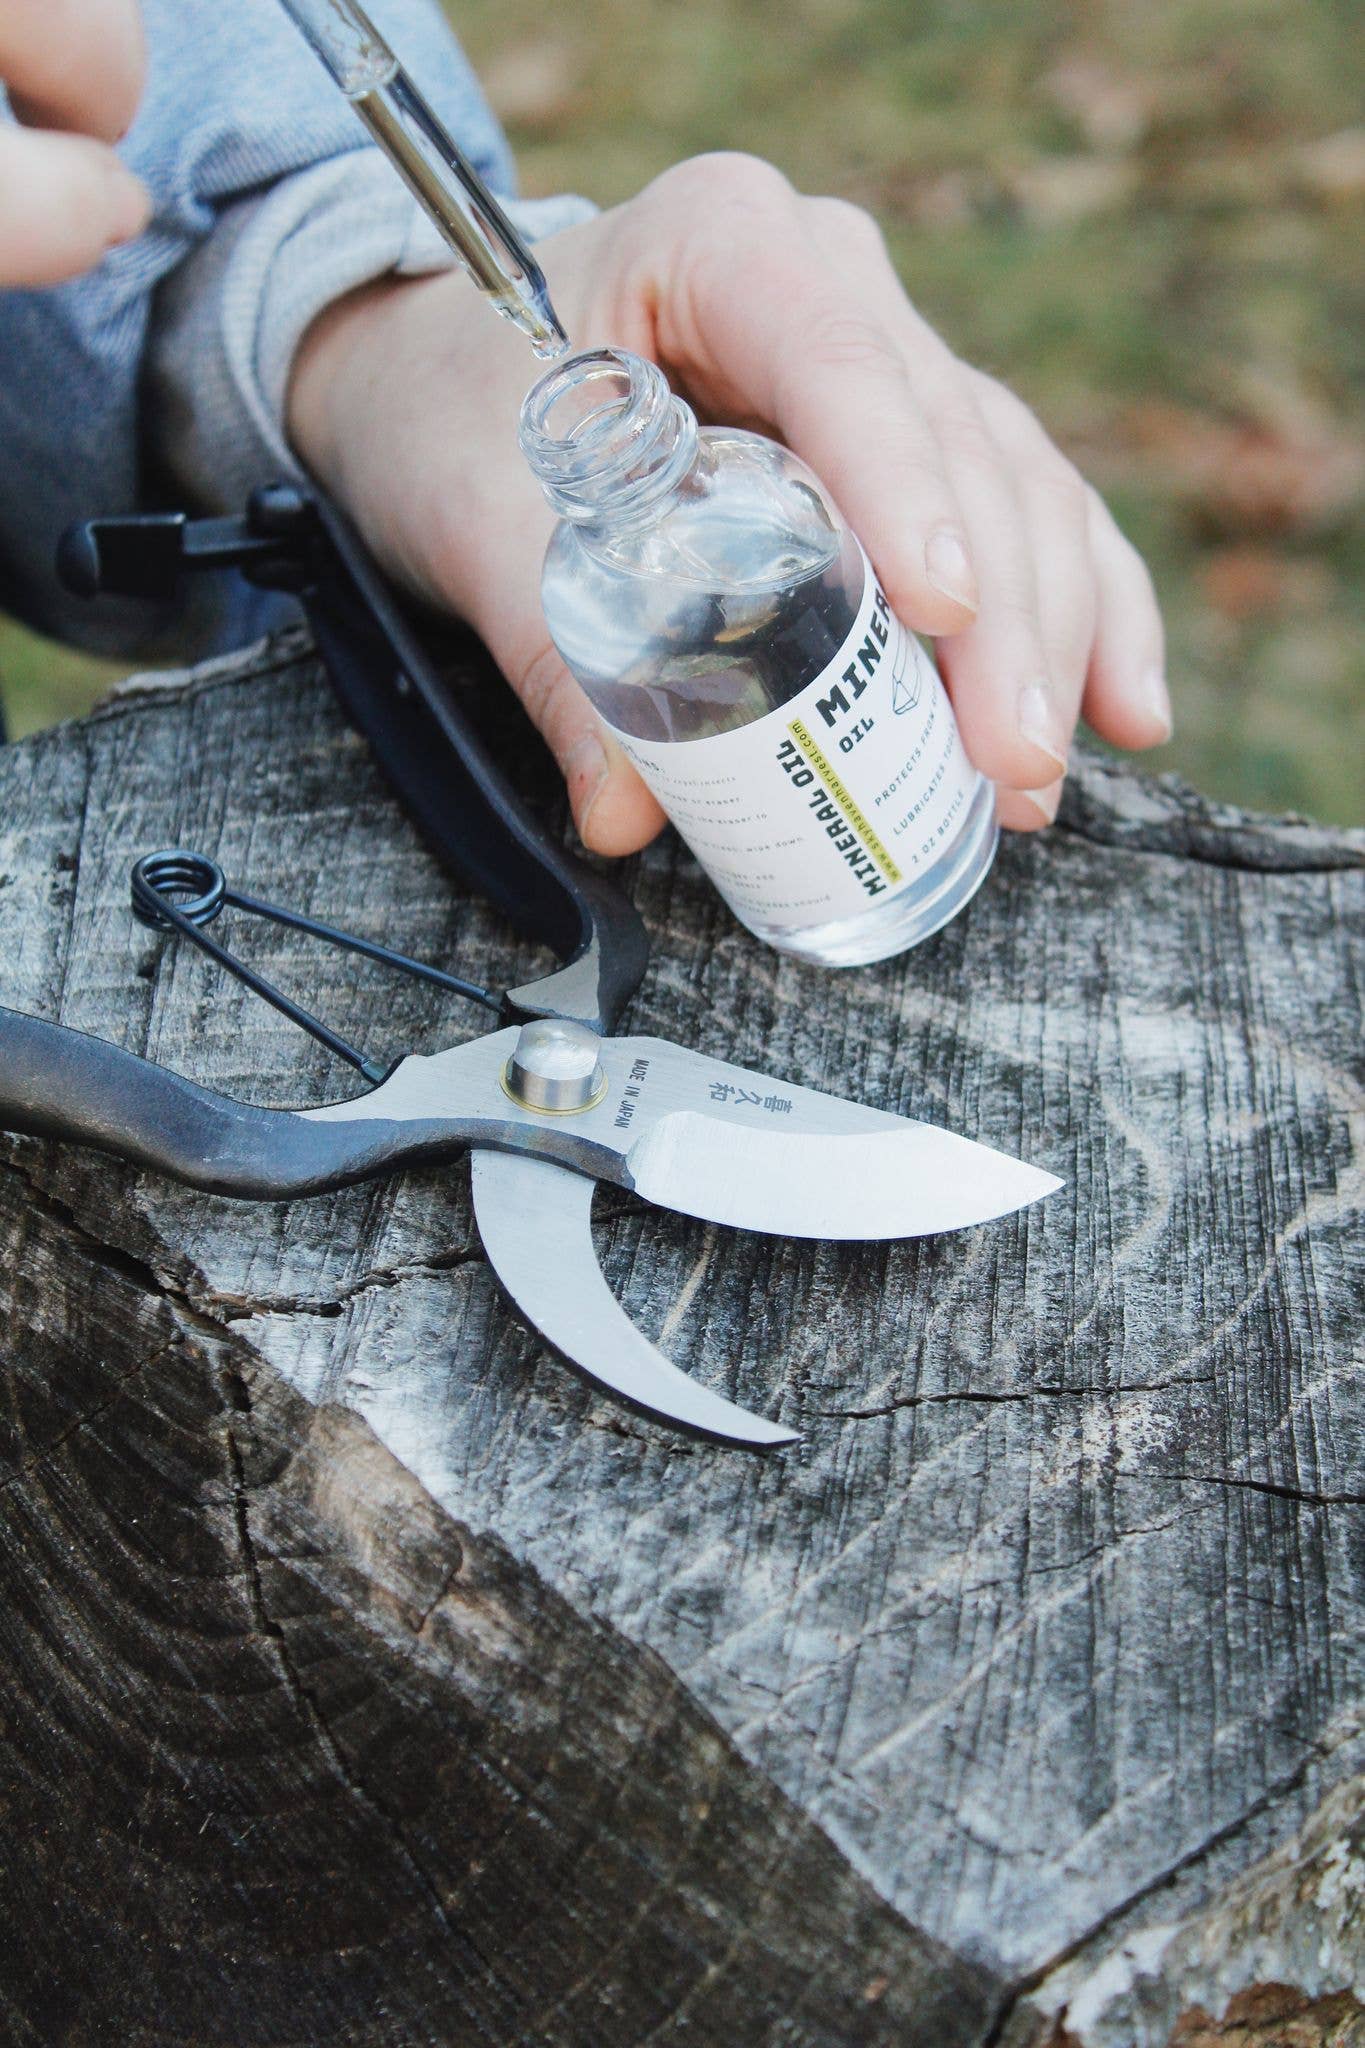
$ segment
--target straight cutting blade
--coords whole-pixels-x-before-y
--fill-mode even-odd
[[[1063,1184],[1056,1176],[932,1125],[888,1118],[889,1128],[839,1136],[784,1130],[746,1130],[740,1143],[728,1142],[713,1118],[685,1111],[662,1117],[632,1148],[627,1163],[636,1190],[648,1200],[715,1223],[785,1235],[841,1240],[868,1240],[921,1235],[964,1228],[999,1217],[1052,1193]]]
[[[799,1440],[797,1433],[756,1417],[682,1373],[639,1331],[612,1295],[599,1267],[589,1225],[594,1184],[590,1179],[540,1160],[476,1148],[471,1155],[474,1207],[480,1235],[495,1273],[519,1309],[550,1343],[605,1388],[665,1420],[738,1445],[766,1449]]]
[[[571,1114],[534,1109],[510,1095],[505,1078],[520,1035],[511,1028],[431,1056],[409,1056],[367,1096],[298,1114],[313,1122],[386,1122],[390,1158],[440,1157],[454,1136],[475,1147],[528,1155],[637,1192],[653,1202],[712,1222],[789,1236],[878,1240],[965,1228],[1000,1217],[1050,1194],[1063,1184],[1056,1176],[955,1133],[753,1071],[653,1037],[607,1038],[598,1043],[602,1084],[589,1105]]]
[[[625,1161],[631,1184],[647,1199],[712,1222],[784,1235],[843,1240],[887,1239],[965,1228],[997,1218],[1044,1197],[1064,1185],[1055,1175],[941,1128],[748,1071],[660,1041],[635,1041],[650,1048],[640,1088],[642,1117]]]

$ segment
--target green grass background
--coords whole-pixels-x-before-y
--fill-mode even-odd
[[[461,0],[450,12],[514,139],[528,192],[576,189],[611,204],[684,155],[727,146],[770,156],[805,190],[844,193],[877,213],[910,294],[961,353],[1011,382],[1100,486],[1151,564],[1167,615],[1177,735],[1154,761],[1233,801],[1358,823],[1365,742],[1361,375],[1365,330],[1365,152],[1355,0],[1171,0],[1141,7],[1112,0],[926,0],[593,0],[551,11],[539,0]],[[80,709],[113,673],[0,627],[0,661],[13,725],[24,728]]]

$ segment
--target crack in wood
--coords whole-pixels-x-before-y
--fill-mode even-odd
[[[1330,1493],[1295,1487],[1287,1484],[1241,1476],[1179,1472],[1156,1475],[1184,1482],[1233,1489],[1243,1489],[1312,1506],[1365,1506],[1365,1493]]]
[[[147,1263],[122,1247],[101,1238],[81,1222],[70,1205],[39,1182],[20,1157],[8,1152],[0,1160],[0,1173],[10,1174],[25,1186],[30,1206],[54,1222],[79,1243],[88,1256],[109,1271],[130,1282],[142,1292],[153,1297],[180,1300],[186,1308],[193,1308],[188,1295],[178,1295]]]
[[[1023,1389],[992,1391],[973,1390],[918,1393],[898,1397],[886,1403],[865,1408],[821,1409],[807,1411],[826,1419],[860,1420],[881,1418],[904,1409],[938,1405],[1003,1405],[1049,1399],[1104,1402],[1116,1398],[1138,1397],[1187,1386],[1215,1384],[1215,1375],[1191,1375],[1146,1382],[1118,1382],[1107,1386],[1075,1387],[1042,1384]]]
[[[248,1295],[209,1286],[194,1291],[195,1304],[221,1311],[227,1324],[261,1316],[307,1316],[329,1318],[340,1316],[350,1302],[371,1291],[394,1289],[415,1278],[452,1272],[471,1264],[487,1264],[487,1256],[478,1242],[428,1256],[405,1261],[390,1267],[373,1267],[329,1296]]]
[[[1310,1749],[1293,1772],[1269,1786],[1247,1808],[1216,1833],[1174,1861],[1125,1898],[1115,1901],[1110,1910],[1035,1968],[1019,1976],[1008,1988],[998,2024],[982,2038],[980,2048],[1001,2048],[1002,2037],[1016,2009],[1065,1964],[1101,1940],[1107,1932],[1131,1918],[1133,1913],[1245,1832],[1270,1807],[1301,1787],[1316,1760]]]

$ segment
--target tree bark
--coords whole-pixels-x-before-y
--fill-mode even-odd
[[[944,934],[896,962],[831,976],[759,948],[667,839],[626,870],[655,954],[626,1025],[954,1128],[1065,1176],[1047,1204],[976,1231],[888,1246],[782,1244],[600,1197],[603,1268],[631,1312],[695,1376],[805,1433],[795,1450],[764,1461],[682,1439],[596,1394],[521,1326],[481,1259],[463,1167],[271,1206],[204,1198],[92,1154],[0,1137],[0,1869],[0,2013],[14,2043],[877,2044],[930,2048],[1163,2048],[1167,2041],[1354,2041],[1365,1939],[1365,1462],[1362,1458],[1361,1033],[1365,836],[1241,814],[1086,756],[1053,832],[1006,843],[984,892]],[[338,715],[299,637],[173,679],[134,681],[90,719],[0,751],[0,1002],[92,1031],[244,1100],[302,1106],[350,1093],[352,1076],[201,957],[133,922],[126,878],[138,854],[175,844],[211,852],[240,886],[503,986],[539,971],[533,951],[437,870]],[[455,1000],[277,930],[244,927],[240,948],[368,1051],[432,1050],[482,1028]]]

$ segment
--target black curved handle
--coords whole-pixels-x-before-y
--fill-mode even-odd
[[[491,757],[345,516],[318,496],[309,501],[332,547],[319,557],[319,573],[297,589],[334,688],[351,721],[362,731],[396,790],[435,849],[506,913],[515,927],[547,943],[566,965],[561,971],[511,993],[517,1014],[566,1016],[608,1033],[638,986],[648,960],[648,940],[641,919],[621,891],[558,845],[527,810]]]
[[[205,1191],[245,1199],[279,1199],[321,1192],[391,1170],[455,1153],[469,1140],[449,1118],[429,1123],[370,1119],[314,1121],[292,1111],[263,1109],[220,1095],[95,1037],[0,1007],[0,1129],[91,1146]]]

